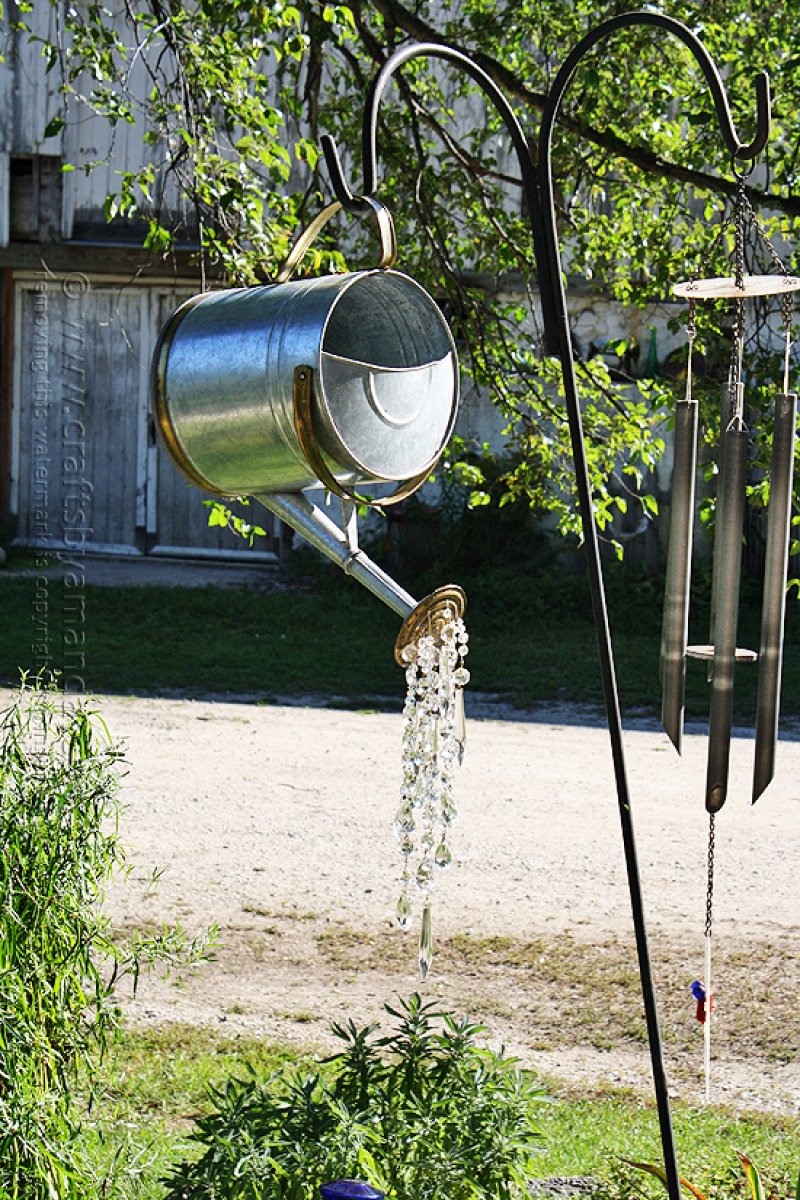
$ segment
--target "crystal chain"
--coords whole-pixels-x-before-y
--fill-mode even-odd
[[[431,906],[436,870],[447,870],[453,860],[447,833],[458,816],[453,796],[453,768],[462,761],[464,740],[461,691],[470,678],[463,661],[468,649],[468,636],[462,619],[453,613],[436,631],[436,636],[429,632],[401,651],[406,667],[407,695],[403,713],[402,785],[401,802],[394,822],[402,856],[401,891],[395,912],[400,928],[409,928],[412,922],[412,883],[421,892],[423,908],[418,959],[423,980],[426,976],[432,959]]]

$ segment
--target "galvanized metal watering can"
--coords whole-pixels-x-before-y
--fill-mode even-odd
[[[450,436],[458,408],[458,370],[455,346],[443,316],[427,292],[409,277],[387,268],[396,253],[388,210],[371,202],[382,223],[382,268],[289,282],[289,275],[322,225],[341,207],[337,202],[325,209],[300,239],[276,284],[208,293],[187,300],[167,322],[156,348],[153,371],[154,405],[161,433],[178,466],[195,484],[222,496],[297,491],[321,483],[334,493],[347,496],[360,485],[391,481],[400,485],[388,502],[406,497],[427,478]]]
[[[187,300],[164,325],[154,353],[151,382],[154,413],[163,441],[179,469],[197,486],[221,497],[252,495],[406,618],[416,602],[358,548],[354,504],[364,499],[356,489],[377,483],[396,483],[392,495],[370,502],[382,508],[406,498],[422,485],[443,452],[456,420],[459,392],[457,355],[451,333],[437,305],[418,283],[392,268],[397,254],[393,224],[387,208],[370,197],[364,201],[376,216],[381,240],[379,268],[296,281],[289,278],[323,225],[342,207],[337,201],[323,210],[296,242],[275,284],[205,293]],[[321,484],[343,500],[342,529],[300,493]]]

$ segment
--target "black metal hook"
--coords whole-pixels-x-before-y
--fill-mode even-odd
[[[565,92],[581,59],[596,45],[620,29],[627,27],[646,26],[661,28],[679,38],[691,52],[703,73],[712,95],[722,138],[728,151],[736,159],[753,160],[763,149],[769,139],[771,126],[771,107],[769,77],[766,72],[759,73],[754,80],[756,104],[756,132],[751,142],[742,144],[735,128],[725,87],[716,65],[704,45],[691,29],[676,19],[655,11],[639,10],[615,16],[601,23],[576,45],[561,66],[549,91],[542,115],[540,130],[540,161],[549,155],[542,153],[542,142],[549,149],[555,120]]]
[[[582,57],[599,42],[623,27],[646,26],[662,28],[678,37],[692,53],[704,75],[712,95],[722,138],[733,159],[754,160],[769,140],[771,125],[771,105],[769,75],[762,71],[754,79],[756,106],[756,133],[748,144],[740,140],[732,116],[725,87],[716,65],[701,41],[685,24],[664,14],[648,10],[642,10],[613,17],[602,23],[579,42],[562,65],[550,90],[543,111],[539,137],[550,141],[554,122],[565,92]],[[529,147],[516,115],[502,92],[485,70],[459,50],[441,43],[415,43],[395,51],[383,66],[370,87],[365,104],[362,132],[362,152],[364,179],[360,196],[372,196],[377,186],[377,122],[381,99],[392,77],[401,66],[416,57],[436,57],[455,63],[474,79],[496,106],[509,132],[519,159],[526,193],[535,189]],[[365,207],[346,182],[335,139],[325,133],[321,138],[321,145],[336,199],[349,211],[363,212]]]
[[[381,99],[394,74],[404,64],[417,57],[439,58],[456,64],[475,80],[497,109],[509,133],[519,160],[523,186],[530,211],[537,209],[535,177],[528,143],[516,115],[505,96],[489,75],[475,62],[457,49],[440,43],[415,43],[395,51],[385,63],[371,85],[365,101],[362,134],[363,185],[359,190],[361,196],[373,196],[377,186],[377,124]],[[335,140],[325,133],[321,138],[321,145],[334,193],[341,204],[351,211],[361,211],[361,204],[346,181]]]

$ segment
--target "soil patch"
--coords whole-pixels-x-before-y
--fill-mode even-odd
[[[203,701],[103,697],[99,704],[113,735],[126,743],[128,760],[122,833],[133,869],[108,898],[117,927],[151,927],[177,920],[191,933],[216,920],[222,933],[215,959],[186,980],[143,980],[127,1011],[134,1021],[204,1023],[309,1045],[327,1046],[331,1021],[379,1022],[385,1002],[415,990],[484,1022],[492,1044],[503,1043],[534,1068],[587,1092],[613,1084],[649,1092],[650,1075],[608,741],[605,730],[561,723],[473,720],[457,790],[461,819],[451,835],[455,867],[440,879],[434,916],[435,959],[424,986],[417,975],[414,937],[392,926],[399,864],[391,825],[399,794],[400,715]],[[731,795],[717,822],[715,1100],[738,1107],[800,1113],[798,932],[800,896],[796,833],[800,811],[800,743],[780,743],[776,780],[757,806],[751,808],[752,741],[734,738]],[[689,985],[702,974],[707,819],[703,805],[705,738],[690,735],[679,759],[663,734],[637,730],[627,735],[631,792],[671,1086],[677,1095],[700,1100],[703,1033],[695,1018]],[[165,869],[155,890],[149,881],[155,865]]]

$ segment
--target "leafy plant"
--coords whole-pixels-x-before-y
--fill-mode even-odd
[[[752,1200],[766,1200],[767,1193],[759,1171],[749,1157],[741,1151],[736,1150],[741,1166]],[[668,1186],[666,1172],[662,1166],[656,1164],[640,1162],[624,1159],[629,1166],[652,1175],[661,1181],[665,1188]],[[682,1176],[679,1183],[697,1200],[708,1200],[703,1192]],[[800,1175],[799,1173],[794,1195],[796,1200],[800,1200]]]
[[[91,1087],[99,1061],[119,1023],[114,998],[119,980],[159,961],[174,964],[203,954],[202,940],[188,946],[180,929],[116,945],[98,906],[113,871],[125,862],[118,838],[118,771],[121,756],[97,712],[50,687],[24,680],[0,725],[0,1197],[16,1200],[85,1200],[93,1181],[81,1155],[81,1113],[74,1088],[79,1069]]]
[[[167,1179],[170,1200],[206,1200],[223,1195],[228,1200],[297,1199],[311,1196],[322,1182],[342,1177],[364,1177],[399,1200],[504,1198],[525,1187],[531,1175],[531,1157],[543,1139],[532,1118],[544,1094],[518,1068],[516,1061],[477,1044],[483,1027],[439,1013],[416,994],[396,1009],[386,1006],[397,1025],[389,1036],[374,1038],[377,1026],[333,1025],[333,1031],[345,1047],[313,1072],[277,1073],[261,1079],[254,1070],[247,1079],[232,1078],[211,1093],[213,1112],[199,1119],[192,1139],[205,1149],[198,1161],[179,1165]]]

